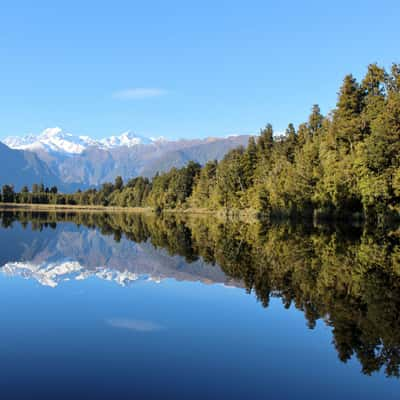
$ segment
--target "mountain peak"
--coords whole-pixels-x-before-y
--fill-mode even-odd
[[[113,136],[100,140],[100,142],[104,147],[108,148],[112,148],[124,146],[130,147],[142,144],[150,144],[153,142],[151,139],[141,136],[140,136],[129,130],[124,132],[118,136]]]
[[[53,138],[59,136],[61,136],[63,132],[61,128],[59,127],[55,127],[53,128],[46,128],[46,129],[42,131],[43,132],[36,137],[44,139],[47,138]]]
[[[153,140],[136,134],[129,130],[117,136],[113,136],[99,140],[92,139],[88,136],[78,136],[65,132],[59,127],[54,127],[43,130],[39,135],[27,135],[23,137],[16,136],[4,138],[3,143],[11,148],[23,150],[38,151],[42,150],[50,153],[69,154],[80,154],[90,146],[95,146],[107,149],[124,146],[131,147],[141,144],[151,144]]]

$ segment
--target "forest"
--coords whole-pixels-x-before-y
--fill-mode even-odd
[[[4,202],[137,207],[151,207],[158,211],[170,209],[249,210],[265,218],[276,216],[285,218],[352,219],[365,220],[377,223],[398,219],[400,214],[400,64],[393,64],[389,72],[376,64],[370,64],[362,80],[358,82],[352,75],[346,75],[339,91],[336,107],[326,115],[322,115],[320,108],[317,104],[313,105],[308,120],[296,127],[290,123],[284,135],[275,134],[272,126],[268,123],[260,132],[258,136],[250,137],[247,147],[240,147],[228,152],[220,162],[210,161],[203,166],[191,161],[184,167],[157,174],[150,180],[139,176],[124,183],[120,176],[111,183],[105,183],[100,187],[70,194],[58,193],[57,188],[47,188],[41,183],[30,190],[26,186],[17,194],[11,185],[3,185],[0,201]]]

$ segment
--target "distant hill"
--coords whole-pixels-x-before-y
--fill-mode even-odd
[[[0,158],[1,162],[0,171],[0,185],[7,184],[13,184],[16,190],[20,190],[22,186],[27,185],[30,187],[33,183],[39,183],[43,182],[47,185],[56,185],[61,188],[70,189],[69,185],[64,185],[61,181],[51,170],[47,164],[38,157],[35,153],[27,151],[15,150],[11,149],[2,143],[0,143]]]

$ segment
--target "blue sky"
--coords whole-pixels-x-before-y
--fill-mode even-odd
[[[215,136],[239,133],[255,133],[269,121],[277,131],[284,130],[289,122],[299,123],[306,119],[312,104],[319,103],[324,113],[334,106],[338,89],[344,75],[351,72],[360,79],[369,63],[376,62],[387,67],[400,60],[400,4],[399,0],[363,1],[217,1],[73,1],[14,1],[3,4],[0,16],[0,137],[39,132],[47,127],[60,126],[73,133],[90,135],[99,138],[131,129],[139,134],[174,138]]]

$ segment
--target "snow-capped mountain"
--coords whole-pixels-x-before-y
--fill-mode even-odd
[[[154,142],[154,140],[141,136],[139,136],[130,131],[127,131],[118,136],[113,136],[100,140],[99,142],[104,148],[109,149],[124,146],[131,147],[142,144],[150,144]]]
[[[240,146],[246,146],[249,136],[245,135],[199,139],[168,140],[162,137],[154,138],[147,138],[128,131],[121,134],[98,140],[87,136],[79,136],[63,131],[60,127],[46,129],[40,135],[30,135],[23,137],[8,137],[2,141],[5,145],[3,151],[13,152],[21,158],[34,159],[39,167],[35,169],[35,174],[25,174],[21,179],[17,179],[18,170],[16,163],[9,163],[7,172],[0,173],[0,184],[13,183],[18,189],[23,185],[30,185],[42,181],[46,185],[55,184],[63,190],[69,191],[100,185],[105,182],[113,181],[116,176],[121,176],[125,181],[140,175],[151,178],[158,172],[166,171],[174,167],[179,168],[185,166],[190,160],[203,164],[210,160],[221,160],[230,149]],[[28,166],[24,171],[32,171]]]
[[[87,136],[79,136],[65,132],[59,127],[45,129],[40,135],[28,135],[23,137],[13,136],[8,137],[3,140],[4,144],[13,149],[26,150],[37,152],[44,151],[50,153],[55,153],[69,155],[80,154],[89,147],[97,147],[103,149],[111,149],[124,146],[131,147],[141,144],[150,144],[157,140],[137,135],[130,131],[125,132],[118,136],[113,136],[99,140],[93,139]]]
[[[41,150],[49,152],[72,154],[80,154],[88,147],[97,145],[97,142],[87,136],[76,136],[65,132],[59,127],[45,129],[40,135],[28,135],[24,137],[8,137],[3,140],[3,143],[14,149],[35,151],[39,151]]]

